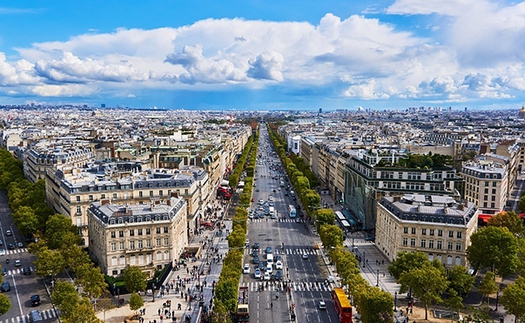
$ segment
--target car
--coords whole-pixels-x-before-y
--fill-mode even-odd
[[[245,241],[245,246],[248,247],[250,246],[250,243],[248,237]]]
[[[2,240],[0,240],[0,246],[2,246],[4,244]]]
[[[276,219],[276,218],[275,214],[272,214],[271,217],[271,219]]]
[[[279,270],[283,269],[283,266],[282,261],[276,261],[275,266],[276,269]]]
[[[277,260],[275,261],[281,261],[282,263],[282,256],[278,254],[278,256],[277,254],[275,259]],[[284,243],[283,246],[284,248]]]
[[[365,237],[365,241],[367,241],[374,242],[375,240],[375,236],[369,235]]]
[[[302,259],[308,259],[308,254],[307,253],[303,253],[302,255]]]
[[[23,270],[23,274],[26,275],[30,275],[32,271],[31,267],[24,267]]]
[[[260,247],[260,245],[257,241],[255,244],[254,242],[252,249],[259,249]]]
[[[24,246],[24,244],[22,242],[18,242],[17,245],[18,248],[23,248]]]
[[[34,306],[32,307],[37,306],[41,304],[41,300],[39,296],[40,295],[32,295],[31,298],[31,305]]]
[[[16,268],[17,267],[20,267],[21,265],[21,260],[20,259],[16,259],[14,264]]]
[[[263,276],[262,275],[262,280],[266,280],[269,281],[271,277],[270,278],[270,274],[269,272],[265,272]]]
[[[12,236],[12,231],[8,229],[7,231],[6,229],[6,236]]]
[[[257,187],[256,192],[260,192],[260,191]]]
[[[282,280],[283,276],[282,277],[282,272],[281,270],[277,270],[274,276],[275,281],[276,280],[280,280],[278,281]]]
[[[250,268],[249,264],[245,264],[243,268],[243,273],[245,274],[249,274],[250,272]]]
[[[253,249],[252,251],[252,255],[253,257],[257,257],[259,256],[259,252],[258,249]]]
[[[326,305],[325,301],[322,300],[318,302],[318,306],[320,310],[326,310]]]
[[[295,222],[297,223],[301,223],[302,222],[301,219],[297,218],[296,218]]]
[[[258,264],[258,269],[262,271],[266,268],[265,267],[264,262],[260,261]]]
[[[276,192],[276,189],[271,190],[274,192]]]
[[[272,273],[273,269],[272,265],[271,264],[267,264],[266,268],[266,272],[271,273]]]
[[[3,249],[0,249],[0,256],[7,254],[6,253],[5,249],[1,248]]]
[[[5,276],[7,275],[7,269],[6,268],[2,268],[2,275]]]
[[[8,249],[12,250],[15,249],[15,245],[11,243],[8,244]]]
[[[10,286],[9,282],[5,281],[7,282],[3,282],[0,286],[0,290],[3,292],[7,292],[10,291]]]
[[[272,253],[272,249],[269,245],[265,250],[266,253],[268,254]]]

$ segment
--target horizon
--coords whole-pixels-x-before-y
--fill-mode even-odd
[[[251,1],[228,0],[220,3],[204,0],[197,4],[166,1],[133,3],[117,0],[109,2],[95,0],[88,3],[73,3],[63,0],[41,3],[25,0],[6,0],[0,6],[0,102],[9,105],[24,104],[124,106],[136,109],[158,108],[173,110],[318,110],[357,109],[392,110],[423,106],[479,110],[519,109],[525,101],[525,70],[522,37],[525,26],[525,3],[505,0],[447,0],[443,1],[387,0],[352,2],[341,0],[319,3],[313,0]]]

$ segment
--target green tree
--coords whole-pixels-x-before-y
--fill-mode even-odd
[[[519,200],[518,204],[518,208],[522,213],[525,212],[525,195],[522,195]],[[521,194],[525,193],[525,190],[524,192]]]
[[[454,310],[458,315],[460,310],[464,308],[463,299],[457,292],[457,291],[453,289],[449,289],[449,296],[444,302],[446,307],[453,310]]]
[[[515,212],[511,211],[504,211],[506,212],[501,212],[496,215],[489,218],[488,222],[488,226],[505,227],[518,238],[524,237],[525,229],[523,225],[523,221]]]
[[[0,315],[2,315],[8,312],[11,306],[11,303],[9,298],[4,294],[0,294]]]
[[[142,271],[139,267],[135,266],[129,266],[123,270],[123,276],[126,289],[130,292],[145,291],[147,286],[147,274]]]
[[[407,252],[403,251],[403,252],[398,253],[396,259],[389,265],[388,270],[396,280],[399,280],[402,274],[411,270],[415,268],[418,268],[426,264],[430,263],[428,259],[426,254],[422,252]]]
[[[317,212],[316,220],[317,220],[318,229],[322,224],[326,224],[331,225],[335,224],[335,215],[333,210],[331,209],[318,209]]]
[[[515,282],[510,284],[503,290],[503,294],[500,300],[506,311],[511,314],[515,316],[515,321],[520,322],[525,320],[525,279],[522,277],[518,277]]]
[[[428,306],[432,304],[441,303],[442,301],[441,295],[444,293],[448,286],[448,282],[445,274],[443,268],[436,268],[435,264],[426,263],[421,267],[412,269],[407,272],[403,272],[399,280],[401,284],[400,292],[406,292],[407,286],[412,289],[412,294],[416,296],[421,301],[425,308],[425,320],[428,320]]]
[[[91,261],[88,254],[84,251],[82,247],[77,245],[63,245],[60,251],[63,257],[66,264],[72,271],[76,273],[79,268],[85,265],[92,265]]]
[[[495,282],[495,275],[492,271],[488,271],[482,279],[481,283],[478,287],[478,292],[487,298],[487,305],[489,300],[489,295],[493,294],[497,292],[498,288]]]
[[[330,251],[333,248],[343,245],[343,239],[344,239],[342,230],[336,225],[332,225],[322,224],[319,231],[320,238],[323,244],[324,248]]]
[[[101,273],[99,268],[95,267],[90,263],[82,266],[78,268],[76,272],[77,276],[76,283],[77,285],[82,287],[82,291],[84,295],[88,296],[91,300],[93,298],[95,299],[100,297],[107,288],[107,284],[105,281],[104,275]]]
[[[449,269],[448,278],[450,284],[449,288],[457,292],[458,295],[465,295],[469,293],[472,289],[475,281],[475,277],[469,274],[467,270],[464,266],[454,266],[450,271]]]
[[[56,276],[65,269],[65,264],[62,255],[59,251],[54,251],[47,248],[43,248],[38,252],[38,256],[35,262],[36,270],[36,274],[42,277],[50,277],[54,281]]]
[[[32,207],[26,206],[22,206],[16,210],[13,214],[13,218],[17,225],[17,226],[21,233],[25,235],[32,234],[37,231],[38,225],[38,219]]]
[[[142,297],[135,292],[133,292],[130,297],[129,303],[130,309],[136,313],[137,310],[143,307],[144,303]]]
[[[47,242],[50,249],[58,249],[65,245],[69,245],[80,244],[80,238],[78,234],[78,228],[73,225],[70,218],[60,214],[55,214],[49,218],[46,224],[45,238]]]
[[[518,246],[517,240],[511,232],[505,227],[488,226],[471,235],[471,244],[467,249],[467,257],[469,262],[473,265],[476,272],[482,268],[488,268],[503,278],[515,272],[518,266],[519,260],[517,256]]]
[[[364,323],[377,323],[382,322],[389,323],[393,321],[394,315],[393,310],[394,304],[394,300],[391,294],[387,292],[382,291],[378,288],[370,288],[360,297],[360,305],[361,321]]]
[[[517,253],[519,261],[518,266],[518,270],[517,270],[519,274],[520,275],[525,277],[525,238],[522,238],[518,239],[518,251]]]

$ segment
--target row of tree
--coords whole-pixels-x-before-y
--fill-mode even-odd
[[[41,180],[34,184],[28,181],[24,176],[21,162],[15,159],[8,151],[0,149],[0,189],[7,192],[8,199],[14,221],[21,233],[25,235],[28,241],[35,241],[28,245],[28,250],[37,256],[35,263],[36,267],[36,274],[51,281],[55,285],[51,297],[54,304],[61,312],[61,321],[66,322],[96,322],[95,310],[93,304],[107,292],[107,285],[101,272],[92,262],[87,254],[81,247],[77,229],[72,223],[70,218],[60,214],[54,214],[53,210],[45,204],[45,182]],[[55,280],[58,274],[67,270],[76,278],[71,282],[63,282]],[[0,295],[0,315],[5,313],[10,309],[9,299],[4,295]]]
[[[223,267],[215,288],[214,301],[213,300],[214,308],[209,317],[205,317],[205,321],[210,321],[214,323],[231,323],[236,311],[238,296],[238,289],[242,272],[242,265],[247,229],[248,213],[246,207],[249,206],[252,193],[253,177],[256,161],[257,151],[259,139],[259,130],[256,134],[251,136],[246,145],[229,179],[231,187],[237,187],[239,181],[244,170],[246,174],[244,178],[244,187],[239,199],[239,206],[236,207],[235,214],[232,219],[232,230],[228,237],[228,251],[223,260]]]

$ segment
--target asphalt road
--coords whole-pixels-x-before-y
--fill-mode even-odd
[[[272,196],[277,218],[271,219],[269,215],[263,218],[249,220],[248,235],[251,247],[257,241],[260,245],[259,259],[262,261],[266,259],[265,247],[271,247],[275,258],[279,254],[283,262],[283,281],[264,281],[254,278],[254,271],[257,265],[252,263],[251,248],[247,248],[244,259],[244,263],[249,263],[251,268],[250,274],[244,274],[241,285],[249,288],[250,322],[291,322],[291,308],[296,316],[296,322],[338,322],[330,292],[334,288],[333,284],[325,282],[328,274],[319,250],[314,249],[316,237],[309,231],[307,225],[298,219],[291,219],[288,214],[288,205],[295,204],[286,188],[287,183],[281,188],[279,179],[272,179],[275,175],[285,177],[284,173],[275,168],[280,167],[280,162],[276,155],[272,155],[273,150],[270,145],[266,130],[262,128],[259,149],[262,157],[257,159],[255,187],[253,195],[254,201],[251,208],[257,208],[259,199],[267,200]],[[320,310],[317,303],[322,300],[326,301],[327,310]],[[276,271],[274,266],[272,273]]]
[[[53,309],[50,299],[40,278],[34,274],[34,267],[33,262],[36,258],[27,251],[27,246],[24,238],[19,232],[14,224],[8,204],[7,196],[4,192],[0,192],[0,239],[4,243],[0,248],[5,250],[5,255],[0,255],[0,263],[2,268],[6,268],[7,272],[2,278],[4,282],[9,282],[11,290],[3,293],[11,300],[11,307],[8,312],[0,317],[0,322],[29,322],[28,315],[30,311],[36,309],[40,311],[47,322],[56,321],[56,314]],[[31,296],[37,294],[41,297],[42,305],[33,308],[30,300]],[[33,270],[30,275],[24,275],[22,271],[24,267],[29,267]],[[8,249],[9,244],[13,244],[16,249]],[[20,260],[20,266],[15,266],[15,260]],[[20,241],[24,245],[21,247],[16,246]],[[12,235],[7,236],[7,230],[11,231]],[[9,259],[9,265],[5,262]]]

